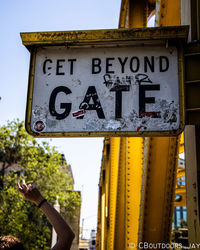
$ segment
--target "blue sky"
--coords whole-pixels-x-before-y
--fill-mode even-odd
[[[26,101],[30,53],[21,43],[20,32],[56,31],[67,30],[109,29],[118,27],[121,0],[78,0],[74,1],[60,0],[19,0],[15,1],[11,0],[0,0],[0,7],[1,11],[0,20],[1,25],[0,68],[0,125],[4,125],[7,121],[17,118],[24,121],[25,115]],[[98,198],[98,186],[103,144],[103,138],[62,138],[58,139],[49,139],[51,145],[56,145],[60,153],[64,153],[67,161],[71,165],[75,181],[75,190],[82,190],[82,202],[81,221],[84,217],[84,229],[91,229],[96,227],[96,221]]]

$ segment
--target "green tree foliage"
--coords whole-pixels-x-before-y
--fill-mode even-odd
[[[0,235],[6,235],[11,234],[21,239],[27,249],[49,249],[49,245],[51,236],[51,228],[46,218],[42,213],[35,205],[28,201],[24,201],[20,196],[17,190],[16,186],[16,182],[25,179],[26,183],[35,183],[41,192],[48,200],[52,204],[54,205],[57,197],[65,217],[71,217],[75,216],[76,208],[80,206],[80,196],[75,192],[73,192],[73,186],[72,181],[68,173],[69,165],[67,165],[61,154],[56,151],[56,149],[45,142],[39,143],[24,130],[23,122],[17,121],[8,122],[7,126],[0,127]],[[16,165],[15,169],[12,168]]]

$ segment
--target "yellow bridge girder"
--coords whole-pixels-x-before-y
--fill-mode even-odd
[[[184,152],[184,140],[182,136],[172,137],[130,138],[131,137],[113,138],[105,138],[99,187],[99,203],[98,218],[97,241],[96,250],[122,250],[137,249],[139,242],[159,243],[162,242],[170,243],[173,208],[175,204],[185,204],[184,191],[182,187],[177,186],[177,194],[182,194],[182,201],[174,202],[177,167],[179,154]],[[149,16],[154,11],[157,17],[157,26],[169,26],[180,25],[180,16],[176,11],[180,12],[179,0],[170,1],[164,0],[122,0],[119,24],[119,28],[131,28],[146,27]],[[115,186],[110,189],[113,182]],[[183,174],[179,170],[178,175]]]
[[[110,138],[105,140],[99,188],[99,204],[98,219],[97,242],[97,249],[128,249],[132,249],[132,243],[137,244],[138,240],[138,234],[140,211],[141,192],[133,192],[133,190],[137,190],[142,185],[142,170],[143,160],[142,160],[144,145],[144,138],[120,138]],[[117,181],[117,182],[111,189],[111,185]],[[109,187],[107,191],[105,187]]]
[[[176,26],[180,25],[181,15],[181,10],[180,6],[181,2],[180,0],[157,0],[156,3],[156,18],[155,22],[156,26],[162,27],[163,26]]]
[[[140,236],[140,241],[145,241],[153,243],[164,242],[170,242],[170,237],[172,221],[173,209],[173,205],[175,190],[176,175],[176,171],[178,156],[178,146],[179,142],[178,138],[171,137],[169,138],[160,137],[158,138],[148,138],[146,147],[149,149],[146,155],[146,166],[144,186],[145,191],[142,205],[143,209],[143,213],[142,228]]]
[[[172,137],[144,138],[123,137],[121,138],[106,138],[104,145],[100,180],[99,185],[99,202],[97,240],[97,249],[112,249],[116,250],[127,249],[135,249],[138,244],[145,241],[153,243],[160,242],[170,242],[170,237],[173,209],[173,204],[175,192],[176,173],[179,138]]]

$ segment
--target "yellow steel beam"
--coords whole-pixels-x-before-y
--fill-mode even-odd
[[[119,160],[118,175],[118,179],[117,188],[118,186],[117,195],[116,214],[116,221],[115,236],[115,240],[114,249],[116,250],[120,250],[125,249],[125,217],[126,199],[125,195],[126,191],[126,179],[125,181],[126,174],[125,176],[126,170],[126,139],[127,138],[123,137],[120,140],[120,147]]]
[[[106,180],[109,172],[109,168],[106,166],[109,166],[109,160],[110,142],[108,138],[107,137],[104,141],[104,146],[102,160],[101,170],[100,175],[99,186],[99,190],[98,209],[98,213],[97,230],[96,249],[100,250],[104,250],[105,248],[106,239],[107,231],[107,226],[106,228],[107,223],[106,210],[107,212],[106,195]]]
[[[139,27],[146,27],[148,19],[153,11],[154,11],[156,4],[156,0],[122,0],[121,5],[120,17],[119,22],[119,28],[123,28],[134,27],[138,28]]]
[[[145,150],[147,153],[144,165],[144,176],[143,180],[144,186],[142,205],[142,209],[140,231],[140,240],[154,243],[159,242],[170,242],[170,238],[173,210],[173,204],[175,192],[176,174],[177,162],[179,150],[179,140],[175,137],[162,138],[161,136],[156,138],[148,138],[145,144]],[[174,0],[176,1],[156,0],[157,22],[158,26],[169,26],[180,25],[180,1]],[[183,146],[183,137],[181,143]]]
[[[116,250],[127,249],[134,249],[140,241],[158,242],[169,241],[170,226],[169,219],[172,219],[172,212],[174,192],[174,183],[176,162],[176,153],[178,149],[177,138],[146,138],[143,144],[143,138],[114,138],[105,140],[100,181],[99,202],[100,200],[99,209],[97,240],[97,250],[112,249]],[[182,189],[178,186],[177,193],[182,197],[181,201],[173,204],[181,206],[185,205],[185,197]],[[162,152],[162,159],[160,155],[158,152]],[[157,206],[158,203],[163,206]]]
[[[116,200],[111,197],[111,201],[109,196],[113,194],[110,191],[110,186],[111,166],[113,166],[113,161],[111,165],[111,163],[112,157],[111,156],[114,152],[110,153],[111,147],[111,139],[107,137],[104,141],[104,146],[102,160],[100,176],[99,185],[99,191],[98,212],[97,230],[96,249],[99,250],[103,250],[108,249],[108,245],[110,244],[110,234],[112,230],[110,230],[110,216],[113,217],[113,212],[111,208],[108,206],[112,205],[112,209],[113,207],[112,202]],[[114,144],[115,139],[112,143],[113,144]],[[112,223],[112,228],[113,226],[113,221]]]
[[[128,18],[129,14],[128,16],[129,4],[129,0],[122,0],[121,3],[120,17],[119,20],[119,28],[127,28],[128,26],[128,22],[129,22]]]
[[[144,164],[146,168],[143,181],[144,185],[144,190],[142,204],[143,206],[142,217],[140,229],[140,241],[146,241],[150,243],[169,242],[170,238],[171,227],[173,210],[173,204],[175,189],[175,181],[177,161],[178,147],[178,139],[174,137],[168,138],[158,137],[160,138],[148,138],[145,146],[146,150],[148,149]]]
[[[143,138],[109,138],[104,143],[104,147],[99,187],[98,225],[97,230],[97,250],[110,249],[108,250],[134,249],[138,241],[138,233],[140,210],[141,191],[140,193],[142,178],[143,154]]]
[[[180,0],[157,0],[156,3],[156,21],[155,19],[156,26],[173,26],[180,25],[181,23],[181,13],[180,4]]]
[[[126,207],[125,214],[126,212],[125,235],[125,250],[136,249],[139,241],[138,234],[140,225],[139,221],[140,215],[141,187],[142,183],[142,169],[144,149],[144,138],[126,138],[126,160],[127,158],[126,167],[126,188],[125,192],[126,198]],[[122,1],[122,5],[124,4],[120,17],[119,27],[122,28],[122,27],[131,28],[146,27],[147,21],[147,14],[146,5],[147,5],[145,0],[137,1],[139,0],[130,0],[128,1]]]
[[[104,201],[104,206],[102,206],[105,210],[105,220],[102,233],[102,239],[103,243],[102,246],[102,250],[105,249],[107,249],[107,244],[109,237],[109,233],[108,235],[109,227],[108,229],[109,223],[109,213],[108,215],[109,207],[109,202],[110,196],[109,198],[110,192],[109,194],[110,182],[109,184],[110,178],[110,167],[111,163],[110,148],[110,139],[108,139],[109,143],[107,146],[106,150],[105,165],[105,174],[104,178],[105,178],[104,184],[105,188],[105,194],[102,198]]]
[[[144,138],[132,138],[128,137],[126,140],[126,222],[125,224],[126,228],[126,232],[125,249],[129,250],[132,249],[137,249],[138,241],[139,222],[140,212],[141,191],[142,179],[143,164],[144,146]]]
[[[129,3],[129,27],[137,27],[137,28],[141,27],[145,27],[147,26],[148,12],[148,2],[145,0],[131,0]]]
[[[115,227],[116,215],[117,195],[117,189],[118,173],[119,157],[119,153],[120,139],[116,137],[112,137],[114,138],[110,138],[110,164],[109,168],[110,168],[109,174],[108,191],[108,221],[107,240],[107,248],[105,249],[114,249],[114,245]]]

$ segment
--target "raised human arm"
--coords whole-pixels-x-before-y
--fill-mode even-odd
[[[67,223],[63,218],[56,210],[48,201],[44,200],[44,198],[37,188],[33,185],[29,184],[30,185],[26,185],[25,181],[23,181],[21,186],[18,182],[17,185],[18,189],[20,193],[24,199],[33,202],[37,205],[41,204],[40,208],[54,228],[58,236],[58,241],[52,249],[53,250],[69,250],[72,244],[73,238],[74,240],[75,235],[68,224]]]

